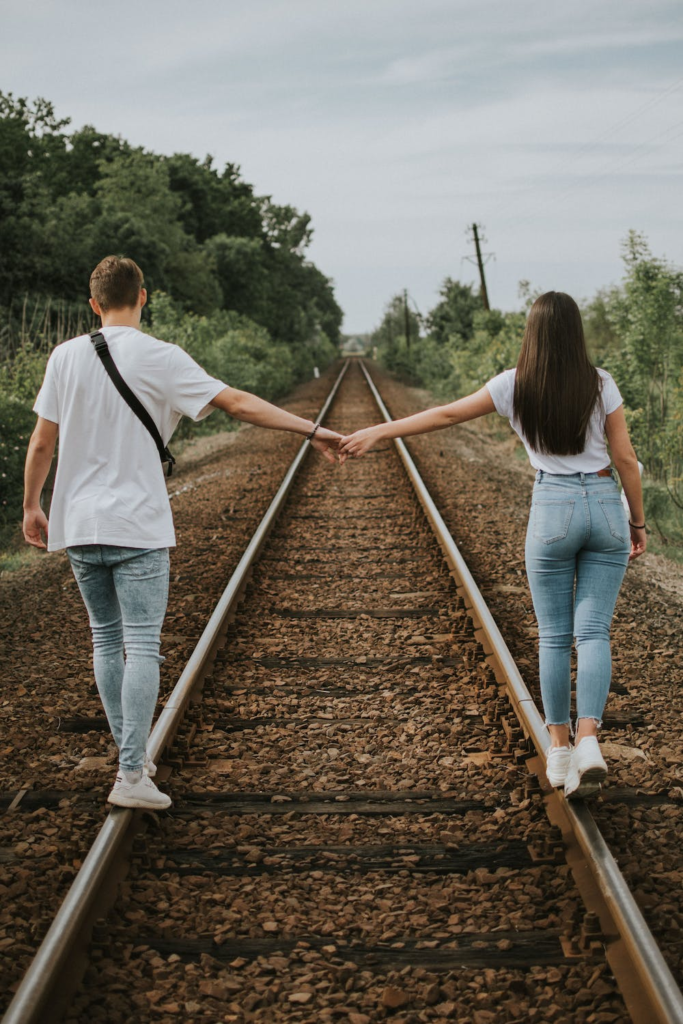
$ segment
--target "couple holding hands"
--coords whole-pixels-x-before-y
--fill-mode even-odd
[[[26,542],[51,551],[66,549],[91,623],[95,680],[119,755],[119,769],[108,802],[119,806],[164,809],[172,801],[153,784],[154,766],[145,752],[158,695],[161,629],[168,599],[169,550],[176,542],[162,460],[173,460],[166,446],[183,414],[200,421],[216,407],[242,421],[304,435],[331,462],[361,457],[380,441],[434,431],[494,412],[507,416],[524,443],[537,474],[526,541],[527,571],[539,626],[541,690],[551,741],[546,760],[549,781],[572,796],[585,796],[597,789],[607,770],[596,738],[611,678],[610,629],[615,602],[629,560],[645,551],[646,539],[639,469],[629,438],[618,388],[609,374],[593,367],[587,354],[579,309],[567,294],[550,292],[538,298],[530,311],[517,367],[501,373],[469,397],[392,422],[366,427],[344,437],[209,376],[184,350],[140,332],[141,312],[147,297],[140,268],[130,259],[110,255],[97,266],[90,277],[91,307],[102,323],[101,330],[65,341],[53,350],[33,409],[39,417],[27,451],[23,526]],[[574,637],[578,651],[576,744],[570,741],[570,655]],[[39,503],[60,434],[60,448],[49,523]],[[605,434],[629,504],[629,521],[610,466]]]

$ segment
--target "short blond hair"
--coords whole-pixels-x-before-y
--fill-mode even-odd
[[[125,257],[112,255],[104,258],[93,271],[90,278],[90,290],[92,298],[96,300],[103,313],[115,309],[136,307],[144,281],[142,271],[132,259]]]

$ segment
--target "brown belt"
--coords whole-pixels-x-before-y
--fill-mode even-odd
[[[607,468],[599,470],[596,475],[603,477],[612,475],[611,467],[607,467]]]

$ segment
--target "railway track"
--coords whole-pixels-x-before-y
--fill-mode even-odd
[[[548,744],[541,718],[457,550],[401,442],[379,449],[336,474],[301,450],[238,567],[154,729],[149,751],[161,764],[175,806],[159,819],[118,809],[110,814],[3,1020],[9,1024],[43,1021],[345,1020],[359,1024],[388,1017],[408,1021],[456,1019],[482,1024],[504,1021],[683,1021],[683,1000],[586,806],[568,804],[547,785],[539,752]],[[343,431],[376,419],[381,400],[359,363],[339,378],[320,417]]]

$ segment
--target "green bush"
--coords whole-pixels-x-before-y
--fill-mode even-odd
[[[217,311],[207,317],[182,312],[168,296],[162,293],[156,293],[152,305],[152,317],[151,332],[159,338],[180,345],[209,373],[233,387],[254,392],[268,399],[289,389],[293,385],[294,375],[291,354],[285,346],[273,346],[266,330],[234,312]],[[178,437],[185,438],[225,427],[225,421],[212,418],[199,424],[183,418],[178,429]]]
[[[0,393],[0,522],[2,526],[20,521],[23,495],[23,471],[27,444],[34,427],[36,418],[29,404]]]
[[[12,359],[0,366],[0,395],[13,398],[28,405],[32,406],[36,396],[42,384],[49,353],[41,350],[36,350],[30,343],[26,343],[17,349]]]
[[[474,312],[472,334],[468,337],[455,334],[442,341],[432,334],[413,340],[409,349],[405,346],[405,338],[401,336],[378,346],[381,363],[406,381],[428,388],[442,401],[451,401],[477,390],[495,375],[515,365],[521,344],[525,320],[524,313]]]
[[[339,354],[322,330],[310,342],[291,345],[275,342],[266,329],[237,312],[220,310],[206,317],[181,311],[170,297],[162,293],[155,293],[151,308],[152,315],[151,332],[161,339],[181,345],[206,371],[234,387],[251,391],[268,400],[286,393],[296,381],[312,376],[314,366],[324,369]]]

